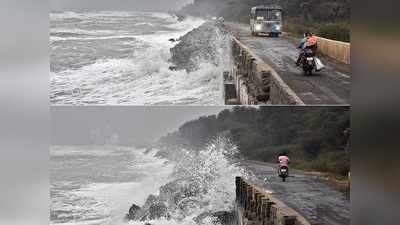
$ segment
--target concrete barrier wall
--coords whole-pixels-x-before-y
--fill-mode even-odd
[[[232,72],[235,82],[238,98],[241,104],[246,105],[261,105],[265,104],[280,105],[305,105],[292,89],[286,84],[272,67],[268,65],[259,58],[248,48],[235,38],[233,38],[233,44],[232,51],[235,65]]]
[[[342,42],[328,39],[320,37],[318,37],[318,51],[323,54],[329,57],[339,61],[346,64],[350,64],[350,43]]]
[[[311,225],[308,221],[297,212],[290,208],[270,194],[253,184],[252,184],[241,177],[236,177],[235,184],[236,182],[236,199],[239,223],[237,224],[248,225]]]

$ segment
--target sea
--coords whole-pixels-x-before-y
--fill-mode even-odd
[[[107,146],[52,146],[50,150],[51,164],[50,175],[51,189],[51,225],[142,225],[146,223],[162,225],[196,225],[195,218],[209,212],[232,211],[234,206],[235,194],[234,176],[246,176],[246,171],[236,164],[230,156],[234,155],[237,148],[224,139],[219,139],[210,144],[206,145],[199,151],[195,151],[188,149],[176,149],[168,154],[168,157],[161,157],[156,154],[161,150],[155,149],[143,149],[132,147],[111,145]],[[176,199],[176,196],[185,196],[187,192],[186,185],[202,189],[202,191],[183,198],[175,205],[168,202],[169,218],[160,218],[150,221],[127,221],[125,217],[133,203],[142,207],[149,195],[159,195],[161,186],[167,185],[172,188],[170,199]],[[211,221],[201,223],[205,225],[212,225],[219,224]]]
[[[199,70],[188,72],[184,70],[174,71],[170,70],[171,64],[169,60],[171,56],[170,49],[178,43],[169,39],[177,39],[205,22],[203,19],[189,17],[181,21],[176,16],[165,13],[155,12],[117,12],[113,11],[89,12],[68,12],[51,12],[50,17],[50,100],[52,105],[203,105],[223,105],[223,84],[222,78],[223,68],[207,62],[199,62]]]

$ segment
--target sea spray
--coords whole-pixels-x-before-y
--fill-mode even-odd
[[[50,36],[51,54],[51,77],[50,100],[53,105],[108,105],[112,104],[135,105],[224,105],[223,96],[222,73],[228,67],[226,50],[229,40],[228,36],[212,24],[204,26],[210,28],[210,40],[204,39],[202,35],[197,38],[203,40],[204,47],[198,46],[201,51],[193,52],[192,63],[193,69],[187,70],[183,68],[171,71],[174,62],[170,49],[184,42],[185,34],[204,23],[203,19],[189,18],[179,22],[176,17],[161,13],[109,12],[83,13],[65,12],[51,14],[51,32]],[[180,48],[181,52],[191,52],[190,48]],[[183,39],[175,43],[170,43],[169,39],[179,39]]]
[[[194,29],[185,35],[179,38],[179,43],[171,49],[172,56],[170,61],[174,64],[176,69],[184,69],[188,71],[192,71],[197,70],[199,65],[204,62],[207,62],[213,65],[222,67],[226,70],[230,65],[231,59],[230,54],[231,56],[231,35],[223,28],[221,24],[213,22],[206,22],[199,27]]]
[[[132,201],[143,205],[147,196],[153,193],[157,193],[159,188],[170,180],[169,176],[173,171],[173,165],[169,163],[164,159],[154,157],[155,151],[148,151],[131,147],[113,146],[54,146],[50,148],[51,164],[50,177],[51,185],[50,189],[51,197],[51,224],[64,225],[68,225],[72,224],[77,225],[116,225],[125,224],[124,219],[126,209],[130,207]]]
[[[158,195],[149,195],[147,202],[139,211],[134,211],[135,215],[131,214],[127,216],[135,221],[129,222],[132,224],[141,224],[137,221],[146,222],[153,224],[180,224],[184,225],[195,224],[231,224],[235,220],[233,211],[235,198],[235,186],[234,181],[236,176],[250,176],[247,172],[237,164],[238,150],[236,145],[230,141],[228,135],[224,134],[217,137],[204,147],[198,150],[179,148],[180,149],[169,150],[169,161],[174,164],[174,169],[172,175],[172,181],[162,186],[159,191]],[[161,209],[161,213],[156,210],[151,211],[152,206],[149,201],[156,205],[152,209]],[[132,206],[137,209],[137,205]]]

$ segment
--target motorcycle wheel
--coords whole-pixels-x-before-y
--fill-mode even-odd
[[[284,177],[282,177],[282,182],[286,182],[286,178]]]
[[[312,69],[310,68],[306,65],[303,66],[303,71],[305,76],[311,76],[312,74]]]
[[[303,68],[303,72],[306,77],[308,74],[308,70],[304,65]]]

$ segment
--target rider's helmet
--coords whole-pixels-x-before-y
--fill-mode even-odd
[[[279,155],[280,156],[288,156],[288,155],[286,150],[284,150],[280,152]]]

